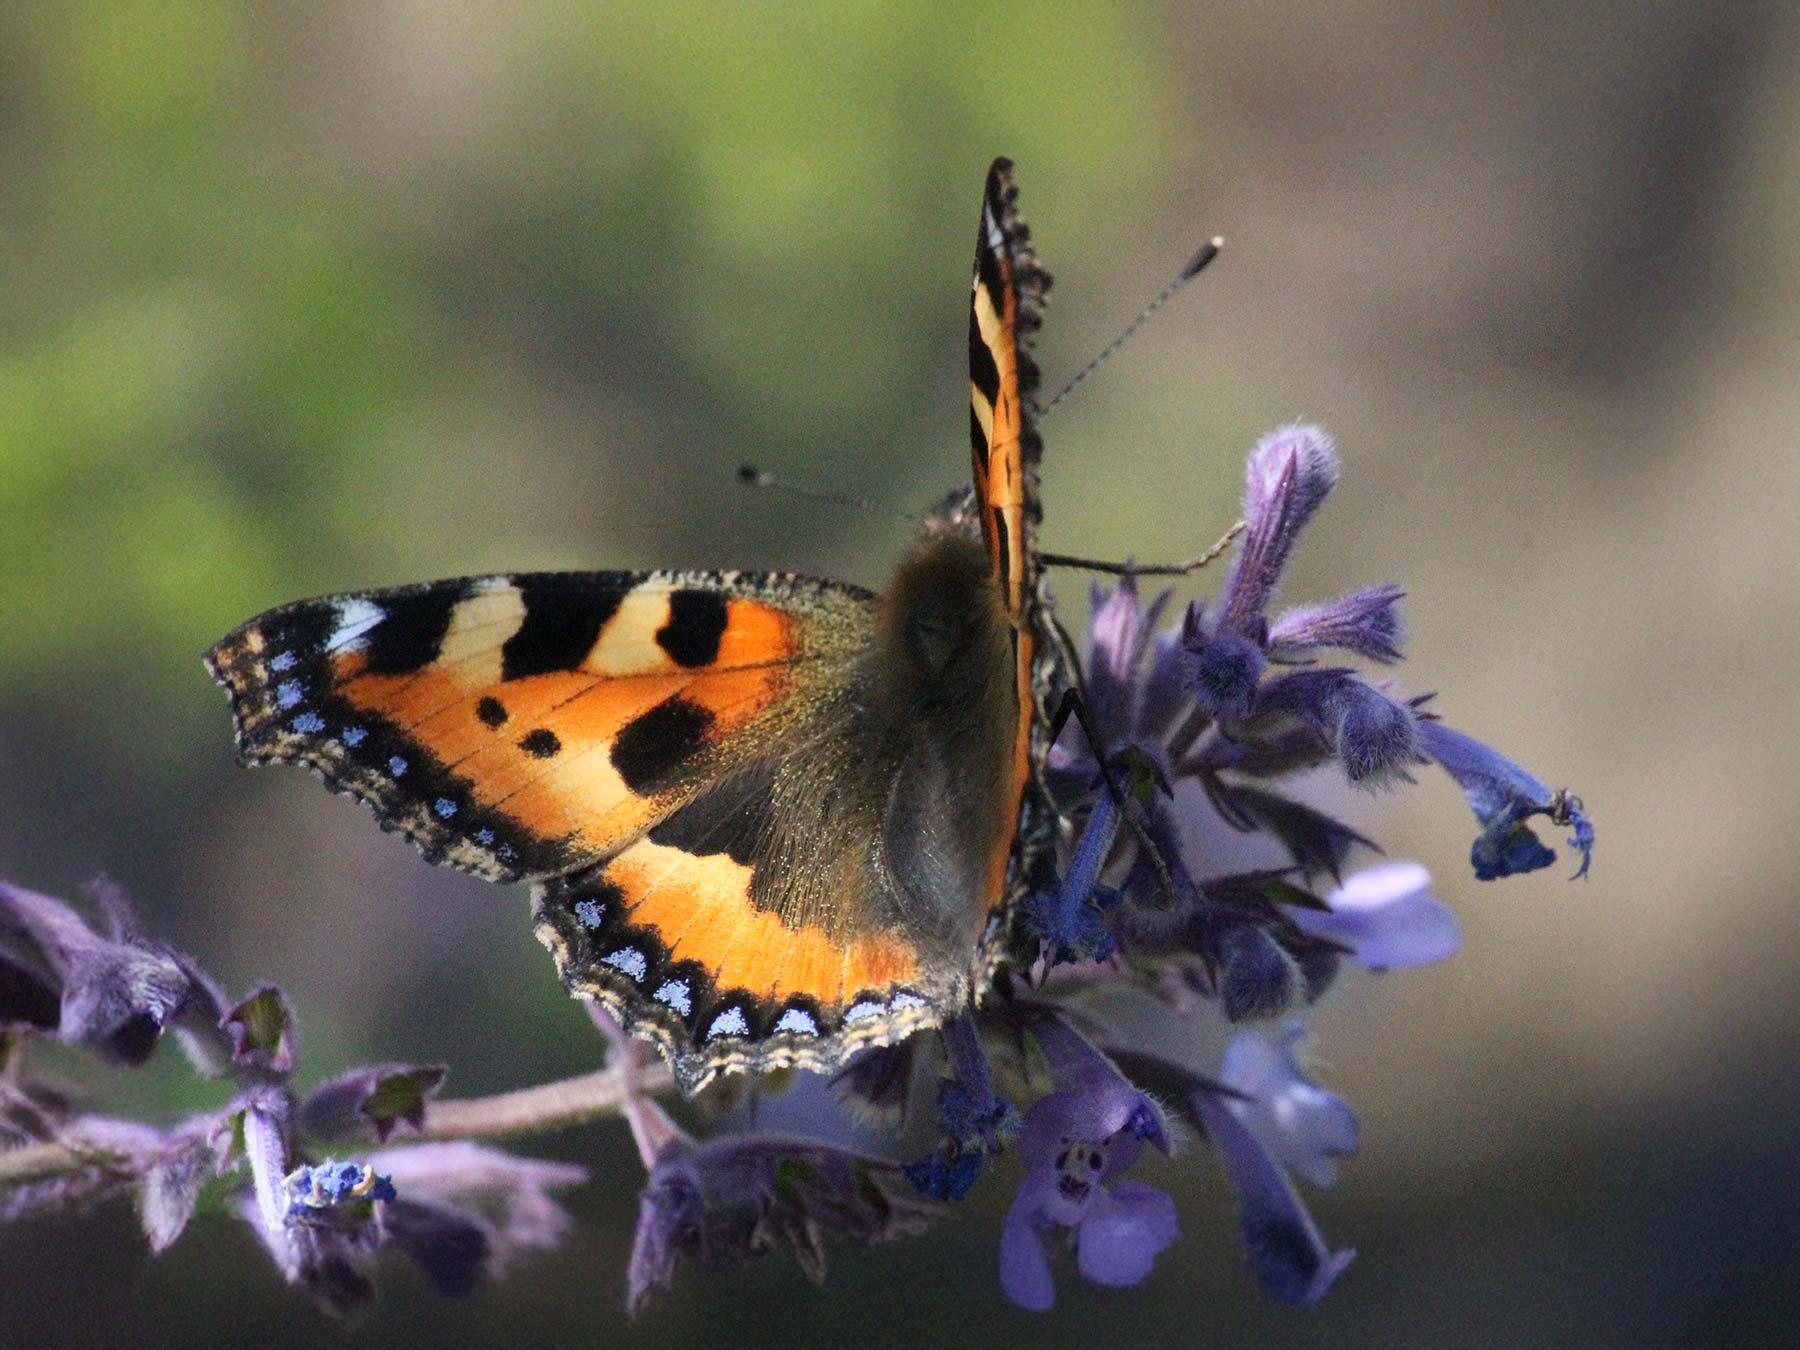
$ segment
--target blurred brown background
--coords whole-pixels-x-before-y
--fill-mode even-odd
[[[1264,1304],[1240,1264],[1225,1186],[1201,1149],[1145,1176],[1179,1193],[1185,1234],[1143,1289],[1116,1296],[1064,1281],[1056,1314],[1036,1320],[1003,1304],[990,1274],[1008,1183],[996,1181],[935,1238],[841,1258],[822,1292],[785,1266],[687,1278],[635,1326],[619,1310],[639,1172],[621,1127],[594,1127],[545,1144],[594,1166],[571,1244],[462,1304],[396,1278],[359,1334],[396,1341],[939,1343],[953,1335],[1039,1343],[1684,1344],[1775,1340],[1798,1310],[1795,1103],[1796,505],[1800,503],[1800,22],[1785,3],[1265,3],[656,9],[516,3],[21,5],[0,14],[0,875],[61,894],[103,868],[234,989],[272,978],[296,1000],[312,1073],[377,1058],[446,1059],[462,1094],[590,1067],[597,1048],[530,935],[523,896],[432,869],[301,772],[243,772],[198,653],[250,613],[305,594],[469,572],[562,566],[777,565],[879,584],[905,533],[887,520],[738,491],[739,460],[903,505],[927,501],[962,474],[966,272],[982,173],[995,152],[1017,159],[1026,215],[1058,283],[1038,353],[1052,386],[1092,355],[1209,233],[1231,239],[1215,269],[1047,425],[1045,546],[1109,556],[1184,556],[1232,519],[1242,455],[1262,429],[1304,415],[1340,437],[1345,483],[1305,541],[1286,594],[1307,599],[1394,577],[1411,590],[1408,689],[1438,689],[1448,717],[1585,797],[1600,831],[1593,879],[1474,883],[1465,864],[1472,823],[1448,779],[1350,809],[1396,853],[1425,861],[1465,923],[1465,951],[1441,968],[1347,983],[1317,1020],[1318,1048],[1364,1122],[1364,1149],[1314,1207],[1329,1238],[1361,1255],[1325,1304],[1302,1314]],[[279,1282],[240,1224],[215,1215],[152,1263],[125,1208],[0,1232],[0,1342],[314,1341],[337,1333]],[[168,1059],[133,1080],[82,1069],[103,1099],[170,1113],[212,1101]]]

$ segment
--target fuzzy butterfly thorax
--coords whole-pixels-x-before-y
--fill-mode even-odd
[[[532,882],[536,925],[571,993],[597,1000],[664,1052],[689,1092],[723,1071],[837,1067],[854,1052],[947,1020],[981,996],[1006,953],[1018,899],[1049,876],[1059,823],[1039,777],[1048,747],[1046,709],[1067,679],[1033,544],[1038,446],[1028,402],[1037,375],[1024,345],[1048,285],[1017,216],[1008,163],[996,161],[984,195],[969,317],[973,486],[930,519],[883,597],[847,585],[776,573],[702,572],[523,574],[461,579],[303,601],[262,615],[222,640],[207,661],[230,695],[245,760],[305,763],[438,861],[502,882]]]

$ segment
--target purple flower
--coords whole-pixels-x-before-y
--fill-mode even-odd
[[[1553,824],[1573,830],[1568,844],[1583,855],[1576,878],[1589,872],[1595,834],[1579,799],[1564,790],[1555,790],[1487,745],[1434,721],[1423,721],[1421,730],[1424,751],[1457,780],[1483,829],[1470,851],[1477,879],[1488,880],[1538,870],[1554,861],[1555,853],[1541,843],[1525,822],[1535,815],[1543,815]]]
[[[1272,1157],[1319,1187],[1330,1187],[1335,1177],[1335,1158],[1355,1152],[1358,1138],[1357,1119],[1343,1099],[1312,1082],[1300,1070],[1295,1053],[1306,1037],[1304,1024],[1297,1020],[1289,1022],[1275,1037],[1256,1030],[1240,1032],[1228,1046],[1221,1065],[1220,1082],[1243,1096],[1225,1099],[1225,1106],[1239,1119]]]
[[[1448,958],[1458,950],[1462,938],[1455,914],[1431,895],[1429,873],[1416,863],[1397,861],[1375,865],[1352,875],[1326,897],[1327,911],[1295,906],[1286,907],[1287,916],[1304,932],[1346,948],[1361,965],[1377,971],[1429,964]]]
[[[1154,711],[1143,707],[1146,691],[1143,669],[1155,628],[1171,596],[1167,591],[1155,597],[1147,609],[1139,607],[1135,580],[1128,575],[1110,593],[1093,586],[1089,657],[1085,670],[1087,703],[1096,725],[1128,742],[1141,721],[1158,721]],[[1178,696],[1179,682],[1169,678],[1166,693]]]
[[[1264,436],[1248,458],[1243,508],[1245,527],[1218,601],[1210,608],[1190,607],[1182,628],[1182,645],[1187,655],[1187,679],[1201,706],[1212,716],[1234,721],[1250,714],[1267,661],[1272,637],[1266,611],[1302,527],[1335,485],[1338,470],[1336,454],[1328,437],[1315,426],[1289,425]]]
[[[1243,509],[1245,528],[1217,607],[1216,634],[1235,634],[1265,646],[1267,638],[1266,612],[1300,531],[1336,484],[1339,462],[1331,439],[1317,426],[1290,424],[1263,436],[1248,458]]]
[[[1140,604],[1136,580],[1128,575],[1111,592],[1095,586],[1086,672],[1088,709],[1105,753],[1110,756],[1131,747],[1150,759],[1166,778],[1173,764],[1164,752],[1171,725],[1191,703],[1178,668],[1178,642],[1167,633],[1152,644],[1153,627],[1171,596],[1165,591],[1144,607]],[[1095,793],[1101,781],[1100,753],[1073,724],[1051,748],[1048,767],[1052,790],[1060,801],[1077,802]]]
[[[1111,1286],[1136,1285],[1148,1275],[1158,1254],[1179,1236],[1173,1199],[1153,1187],[1116,1179],[1133,1163],[1147,1140],[1167,1154],[1171,1146],[1160,1108],[1064,1020],[1052,1012],[1030,1022],[1031,1033],[1047,1059],[1059,1088],[1035,1102],[1026,1116],[1019,1143],[1020,1156],[1028,1170],[1006,1218],[999,1247],[1002,1291],[1014,1302],[1035,1312],[1049,1309],[1055,1297],[1047,1244],[1062,1228],[1075,1248],[1078,1271],[1091,1282]]]
[[[1211,632],[1202,606],[1190,606],[1183,624],[1182,639],[1188,653],[1187,678],[1200,705],[1213,717],[1233,721],[1247,717],[1252,710],[1267,663],[1260,640],[1229,631]]]
[[[1354,1256],[1353,1250],[1331,1251],[1261,1133],[1266,1133],[1282,1151],[1316,1168],[1325,1166],[1332,1151],[1344,1151],[1346,1124],[1349,1146],[1354,1146],[1354,1120],[1313,1102],[1286,1100],[1288,1114],[1324,1127],[1312,1136],[1282,1116],[1285,1090],[1282,1073],[1241,1053],[1237,1070],[1246,1078],[1263,1082],[1271,1097],[1247,1107],[1238,1098],[1199,1087],[1188,1095],[1196,1121],[1216,1146],[1226,1174],[1238,1195],[1240,1232],[1253,1274],[1266,1293],[1284,1303],[1305,1306],[1319,1301]]]
[[[1020,1156],[1029,1170],[1005,1219],[1000,1248],[1000,1281],[1010,1300],[1036,1312],[1051,1308],[1055,1291],[1047,1246],[1059,1228],[1068,1230],[1080,1273],[1091,1282],[1111,1286],[1133,1286],[1148,1276],[1157,1255],[1179,1236],[1173,1199],[1151,1186],[1117,1179],[1135,1159],[1145,1138],[1143,1109],[1147,1101],[1116,1077],[1097,1077],[1084,1089],[1054,1092],[1040,1099],[1027,1114],[1020,1144]]]
[[[1412,709],[1344,668],[1310,668],[1278,676],[1257,690],[1253,713],[1234,733],[1241,747],[1233,756],[1232,767],[1254,774],[1285,773],[1336,757],[1350,783],[1370,787],[1384,787],[1406,778],[1405,768],[1421,761],[1418,720]]]

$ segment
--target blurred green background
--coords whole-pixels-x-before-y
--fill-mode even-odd
[[[1052,386],[1099,348],[1207,235],[1229,236],[1225,258],[1046,426],[1046,547],[1141,559],[1192,553],[1233,518],[1242,455],[1262,429],[1304,415],[1339,435],[1345,483],[1305,541],[1286,593],[1307,599],[1394,577],[1411,589],[1410,690],[1439,689],[1447,716],[1585,796],[1601,832],[1593,879],[1476,884],[1466,871],[1471,822],[1449,780],[1346,807],[1399,854],[1425,861],[1465,923],[1466,950],[1441,968],[1346,983],[1317,1020],[1318,1049],[1364,1121],[1364,1149],[1314,1207],[1329,1238],[1361,1256],[1322,1306],[1300,1314],[1262,1302],[1237,1256],[1229,1195],[1203,1149],[1144,1173],[1179,1194],[1186,1233],[1142,1290],[1114,1295],[1065,1280],[1050,1319],[1005,1306],[992,1276],[1004,1180],[931,1239],[840,1257],[823,1292],[786,1265],[684,1279],[636,1325],[620,1312],[639,1172],[622,1127],[602,1125],[546,1144],[593,1167],[570,1244],[466,1302],[444,1303],[399,1270],[358,1335],[397,1343],[1032,1343],[1685,1344],[1778,1340],[1800,1310],[1794,888],[1800,471],[1800,24],[1790,3],[1263,0],[1260,4],[636,6],[390,3],[6,5],[0,25],[0,875],[65,895],[102,868],[235,990],[271,978],[296,1000],[312,1073],[378,1058],[445,1059],[462,1094],[591,1067],[596,1043],[529,933],[525,897],[432,869],[302,772],[243,772],[199,653],[242,618],[301,595],[495,569],[678,565],[780,566],[879,584],[906,536],[892,521],[738,490],[739,460],[906,506],[932,499],[964,472],[966,286],[982,172],[996,152],[1017,159],[1025,212],[1057,284],[1038,352]],[[152,1263],[126,1207],[0,1232],[0,1342],[308,1342],[338,1333],[279,1281],[242,1225],[215,1215]],[[169,1058],[137,1080],[82,1069],[100,1099],[170,1112],[210,1104]],[[1068,615],[1085,613],[1085,582],[1065,578]]]

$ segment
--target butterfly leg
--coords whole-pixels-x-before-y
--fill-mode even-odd
[[[1066,689],[1050,721],[1050,744],[1055,743],[1072,715],[1078,722],[1094,754],[1105,789],[1156,871],[1160,889],[1167,907],[1174,908],[1175,898],[1173,879],[1159,848],[1150,836],[1138,814],[1130,808],[1133,797],[1122,788],[1084,697],[1078,687]],[[1134,793],[1152,785],[1168,794],[1171,790],[1159,768],[1144,755],[1131,755],[1129,761],[1134,776]]]

